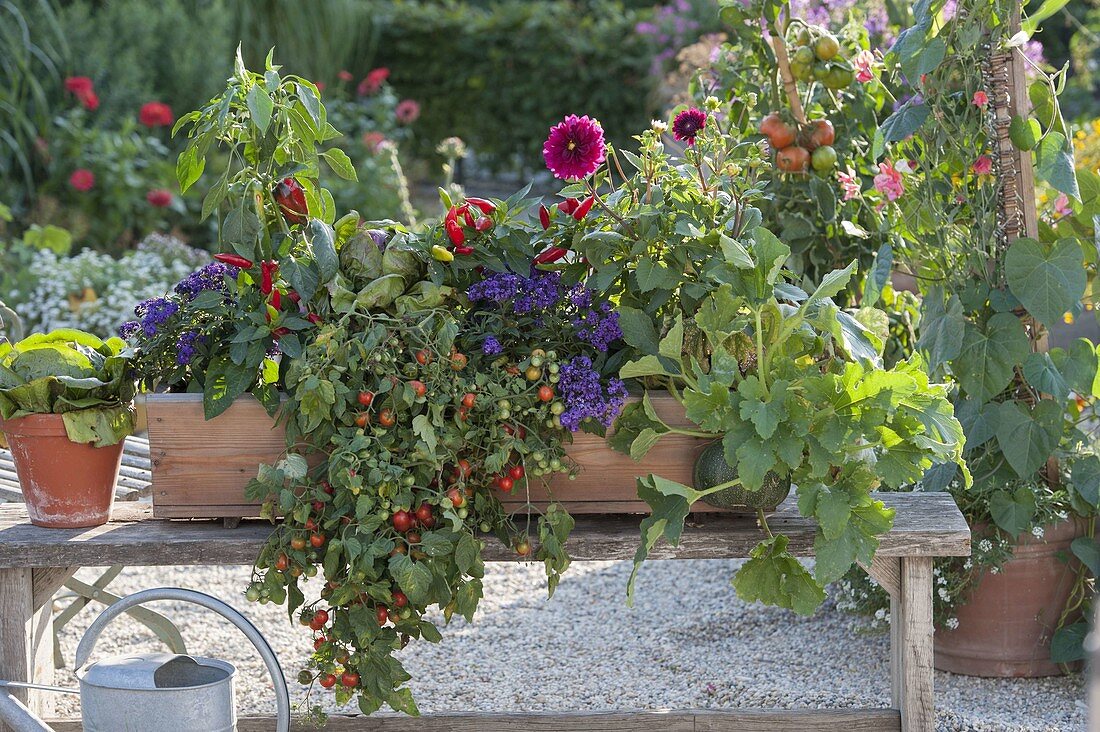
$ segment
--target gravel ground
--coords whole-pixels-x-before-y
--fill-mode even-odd
[[[727,560],[650,562],[643,570],[633,611],[623,603],[629,562],[590,562],[573,564],[552,601],[547,602],[542,567],[491,563],[485,582],[486,596],[473,625],[459,619],[444,631],[442,644],[415,643],[400,655],[413,677],[412,688],[422,711],[626,710],[664,708],[888,706],[887,638],[861,633],[853,617],[826,608],[807,620],[784,610],[739,602],[727,582],[738,562]],[[1085,729],[1084,685],[1082,679],[992,680],[936,673],[939,730],[1065,732]],[[157,585],[195,588],[229,600],[258,625],[278,654],[291,680],[312,649],[307,630],[289,622],[282,608],[247,604],[240,593],[250,575],[247,567],[128,568],[110,588],[121,595]],[[236,629],[198,607],[160,603],[152,606],[175,620],[192,652],[222,657],[238,665],[238,708],[241,713],[274,713],[271,685],[258,656]],[[101,637],[96,658],[120,652],[164,649],[140,624],[119,620]],[[95,613],[88,608],[62,631],[62,648],[67,663],[71,663],[77,642]],[[77,716],[76,697],[59,697],[59,715]],[[68,670],[60,670],[57,683],[69,686],[75,681]],[[292,699],[301,701],[301,688],[291,681]],[[81,570],[81,576],[95,577],[95,570]]]

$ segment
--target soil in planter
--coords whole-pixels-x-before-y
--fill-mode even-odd
[[[1063,561],[1061,557],[1070,556],[1070,542],[1083,533],[1083,527],[1071,520],[1047,528],[1043,539],[1022,537],[1011,558],[997,574],[985,573],[964,605],[957,609],[958,628],[954,630],[939,628],[935,635],[935,668],[950,672],[981,677],[1033,677],[1059,675],[1065,670],[1050,660],[1050,641],[1070,594],[1076,574],[1074,566]]]
[[[61,415],[41,414],[0,422],[10,447],[31,523],[48,528],[82,528],[102,525],[109,520],[115,485],[121,461],[124,444],[102,447],[72,442],[68,438]]]

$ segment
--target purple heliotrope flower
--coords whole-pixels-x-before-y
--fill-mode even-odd
[[[623,333],[619,324],[619,314],[613,311],[610,302],[602,302],[598,309],[587,309],[573,318],[572,323],[578,337],[596,348],[599,352],[606,352],[611,344],[622,337]]]
[[[150,337],[154,336],[160,328],[173,316],[179,311],[179,303],[164,297],[159,297],[144,301],[135,307],[135,313],[140,319],[140,327],[145,336]]]
[[[203,343],[203,336],[197,331],[186,331],[177,339],[177,356],[176,360],[179,365],[185,365],[189,364],[197,353],[197,345]]]
[[[606,158],[606,147],[602,127],[597,121],[586,116],[569,115],[560,123],[552,127],[543,147],[543,154],[548,169],[558,178],[563,180],[582,179],[594,173]]]
[[[124,340],[130,340],[139,334],[141,330],[141,323],[136,320],[124,322],[119,328],[118,331],[119,336]]]
[[[205,266],[189,275],[178,283],[174,289],[175,293],[185,297],[188,301],[193,300],[200,292],[208,290],[227,292],[226,275],[236,277],[236,271],[227,265],[220,262],[215,262]]]
[[[485,336],[482,346],[482,350],[483,354],[491,356],[500,354],[503,350],[503,348],[498,339],[492,335]]]
[[[612,378],[608,380],[606,388],[602,385],[599,372],[594,368],[591,359],[585,356],[577,356],[561,367],[558,385],[558,393],[566,407],[560,418],[562,425],[571,431],[576,432],[582,423],[589,419],[595,419],[605,427],[610,427],[622,409],[627,395],[625,385],[620,379]]]
[[[693,145],[698,134],[705,126],[707,119],[706,113],[697,108],[693,107],[679,113],[674,119],[672,128],[675,139]]]

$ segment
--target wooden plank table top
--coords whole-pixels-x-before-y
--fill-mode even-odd
[[[0,504],[0,568],[99,566],[120,564],[129,566],[251,564],[274,528],[268,521],[243,521],[237,528],[226,528],[217,520],[190,521],[153,519],[148,504],[116,503],[110,523],[89,529],[46,529],[30,525],[23,504]],[[875,495],[897,511],[894,528],[880,539],[878,557],[967,556],[970,552],[970,531],[958,508],[948,493],[880,493]],[[679,548],[662,543],[649,555],[653,559],[742,558],[762,537],[753,517],[707,514],[694,516],[684,531]],[[577,517],[576,526],[566,545],[573,560],[632,559],[639,541],[639,515],[591,515]],[[773,532],[789,535],[791,552],[809,557],[813,552],[814,522],[800,516],[793,499],[788,499],[768,520]],[[518,560],[514,552],[491,539],[483,555],[487,561]]]

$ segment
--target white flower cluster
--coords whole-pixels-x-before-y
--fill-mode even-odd
[[[180,280],[209,260],[208,253],[190,247],[174,237],[154,233],[142,241],[135,250],[116,257],[86,248],[74,256],[61,256],[45,248],[36,252],[29,268],[34,284],[28,291],[5,293],[5,300],[22,318],[27,332],[48,331],[59,328],[78,328],[104,337],[114,335],[122,323],[133,318],[134,307],[144,300],[165,294]]]

